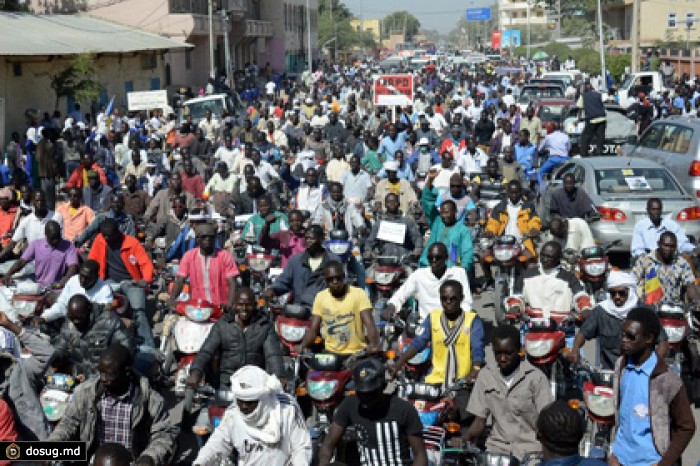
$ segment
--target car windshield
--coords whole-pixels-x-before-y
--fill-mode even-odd
[[[683,198],[685,194],[664,168],[640,168],[624,167],[599,170],[595,170],[596,186],[598,192],[604,199],[639,197],[648,197]]]
[[[543,121],[552,121],[561,124],[563,120],[565,112],[569,106],[561,104],[552,104],[550,105],[542,105],[539,110],[538,117]]]
[[[536,98],[558,97],[562,97],[563,95],[560,88],[555,86],[549,87],[541,87],[527,87],[523,89],[520,95],[521,100],[527,99],[528,100],[532,100]]]
[[[224,108],[224,99],[212,99],[202,101],[194,102],[186,104],[186,109],[189,111],[184,113],[190,116],[195,121],[197,121],[204,118],[207,110],[211,110],[212,114],[217,116],[221,115]]]

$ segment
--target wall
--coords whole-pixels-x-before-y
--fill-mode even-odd
[[[55,95],[50,84],[50,77],[68,66],[70,60],[56,59],[49,61],[45,55],[35,57],[0,57],[0,98],[5,100],[5,115],[0,114],[0,121],[3,125],[6,137],[4,141],[0,139],[0,147],[4,148],[12,131],[25,132],[24,112],[28,108],[35,108],[44,111],[53,112],[55,105]],[[164,83],[164,60],[158,55],[155,69],[142,69],[141,54],[129,54],[121,57],[114,55],[102,55],[96,59],[96,67],[98,71],[98,78],[104,86],[108,99],[115,95],[115,105],[126,107],[126,99],[125,84],[130,81],[135,91],[150,90],[152,78],[159,78],[162,87]],[[22,61],[22,75],[18,77],[13,74],[13,63],[17,61]],[[64,118],[67,113],[67,103],[65,98],[59,102],[59,109]],[[89,103],[81,101],[83,112],[89,112]]]

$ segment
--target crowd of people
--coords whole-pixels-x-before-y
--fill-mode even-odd
[[[653,267],[663,292],[660,302],[699,301],[692,262],[696,251],[676,221],[661,217],[662,199],[648,199],[647,216],[635,228],[631,254],[636,257],[631,273],[611,271],[602,301],[588,294],[572,271],[561,268],[563,250],[580,251],[595,244],[587,219],[596,214],[589,197],[570,173],[552,193],[547,213],[539,212],[548,174],[571,157],[569,136],[554,124],[544,125],[531,106],[522,109],[513,101],[513,93],[536,69],[499,75],[491,64],[472,68],[433,63],[413,73],[416,92],[411,105],[387,109],[372,105],[373,62],[364,61],[348,67],[323,65],[295,80],[268,80],[262,93],[246,88],[241,112],[206,112],[203,118],[103,109],[93,118],[77,107],[64,118],[58,113],[31,121],[24,135],[14,133],[5,153],[0,194],[0,269],[4,285],[26,277],[55,292],[32,326],[23,326],[12,312],[0,313],[0,360],[5,362],[1,440],[83,440],[95,465],[169,465],[188,425],[172,418],[164,398],[168,383],[151,380],[135,369],[136,359],[159,351],[147,290],[172,263],[178,268],[166,301],[173,308],[186,286],[191,299],[205,301],[224,310],[193,361],[186,383],[194,391],[205,382],[230,393],[232,402],[222,421],[196,455],[195,465],[211,465],[236,451],[240,465],[330,464],[347,428],[363,431],[357,443],[362,465],[428,465],[421,421],[411,404],[386,390],[412,357],[430,346],[432,367],[424,383],[441,387],[466,379],[455,400],[464,441],[520,459],[533,452],[543,455],[544,466],[604,464],[579,457],[579,443],[584,435],[580,413],[564,400],[554,400],[545,374],[522,357],[521,330],[504,323],[489,332],[473,302],[495,287],[488,250],[477,247],[478,239],[510,235],[523,243],[525,264],[507,304],[513,310],[528,306],[567,309],[587,317],[578,332],[570,334],[570,361],[575,364],[587,339],[599,341],[603,367],[616,371],[617,433],[608,458],[612,465],[671,465],[679,462],[695,431],[689,399],[679,377],[664,363],[668,341],[649,302],[648,272]],[[325,351],[347,357],[365,350],[375,355],[358,363],[352,370],[356,393],[339,404],[323,442],[315,453],[301,406],[285,389],[290,376],[272,315],[259,303],[284,297],[311,310],[310,327],[292,353],[303,354],[323,340]],[[392,320],[416,300],[417,336],[396,361],[384,362],[378,319]],[[38,398],[46,374],[69,372],[80,382],[60,422],[49,426]],[[233,251],[252,243],[278,255],[282,272],[262,290],[255,290]],[[602,95],[587,81],[574,91],[585,125],[581,147],[602,143],[606,123]],[[400,257],[407,277],[381,310],[369,284],[379,257]],[[326,239],[353,238],[360,254],[341,257],[324,247]],[[133,314],[127,323],[113,310],[115,294],[124,295]],[[495,356],[496,366],[487,365],[487,343]],[[395,225],[392,235],[382,228],[383,222]],[[239,232],[234,227],[237,218],[246,221]]]

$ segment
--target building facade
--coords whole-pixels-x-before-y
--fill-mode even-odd
[[[506,0],[498,0],[498,30],[517,29],[521,29],[526,27],[528,23],[528,9],[529,11],[529,21],[531,25],[547,25],[547,13],[545,7],[544,2],[538,1]]]
[[[226,48],[227,38],[232,70],[240,70],[248,63],[256,62],[262,70],[268,61],[275,71],[302,71],[305,66],[308,37],[306,6],[308,1],[311,16],[311,45],[313,58],[318,58],[317,12],[318,0],[214,0],[213,30],[214,66],[217,73],[226,70]],[[30,8],[37,13],[83,11],[93,16],[149,31],[194,45],[193,49],[172,51],[165,54],[165,86],[173,88],[184,86],[203,87],[210,76],[210,53],[208,0],[84,0],[80,2],[67,2],[63,0],[29,0]]]

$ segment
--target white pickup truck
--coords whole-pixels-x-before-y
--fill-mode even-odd
[[[617,90],[619,101],[619,105],[626,108],[634,102],[640,92],[644,92],[648,96],[653,92],[660,94],[667,90],[664,86],[663,81],[663,77],[659,71],[646,71],[629,74]]]

